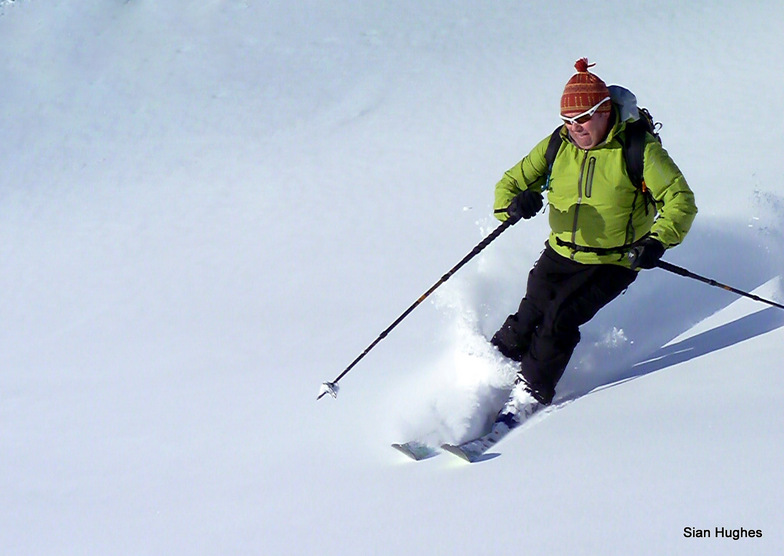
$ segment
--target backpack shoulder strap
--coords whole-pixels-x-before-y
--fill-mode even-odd
[[[645,124],[641,119],[636,121],[627,123],[623,145],[623,153],[628,173],[631,180],[635,187],[644,193],[648,193],[645,185],[643,172],[644,166],[644,155],[646,128]]]
[[[546,150],[545,157],[547,164],[548,172],[551,171],[554,161],[562,143],[560,133],[563,126],[558,126],[553,132],[550,137],[547,149]]]
[[[553,164],[559,150],[563,142],[560,135],[561,130],[563,126],[561,125],[556,128],[551,135],[549,141],[545,154],[545,158],[547,166],[547,175],[545,184],[543,190],[549,189],[550,176],[552,171]]]

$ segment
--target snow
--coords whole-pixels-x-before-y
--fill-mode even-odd
[[[348,0],[255,3],[244,0],[0,1],[1,164],[0,195],[0,543],[4,554],[476,554],[544,552],[555,554],[778,554],[784,545],[782,311],[660,270],[648,271],[591,322],[559,388],[554,409],[493,448],[499,456],[472,466],[445,455],[413,464],[388,446],[417,436],[454,442],[481,430],[515,372],[488,348],[486,340],[520,301],[527,273],[548,234],[545,216],[509,229],[433,294],[340,381],[340,395],[315,401],[322,381],[332,380],[400,314],[497,225],[491,214],[493,186],[503,172],[557,125],[557,100],[577,58],[587,55],[606,82],[626,85],[663,125],[662,140],[694,188],[700,211],[690,236],[666,258],[699,274],[782,302],[784,199],[779,161],[784,134],[775,117],[783,81],[779,58],[784,7],[780,2],[511,2],[452,1],[371,3]],[[762,539],[685,538],[685,528],[762,530]]]

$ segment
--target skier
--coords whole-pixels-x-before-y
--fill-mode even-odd
[[[616,86],[609,87],[591,71],[585,57],[574,64],[577,71],[566,83],[560,102],[560,116],[564,123],[559,133],[562,142],[550,170],[545,157],[550,137],[540,141],[522,161],[506,172],[495,188],[495,212],[500,221],[530,219],[543,207],[542,191],[546,188],[551,232],[545,248],[528,276],[527,289],[516,313],[509,316],[490,341],[504,355],[520,363],[517,380],[505,409],[524,415],[552,402],[557,385],[580,338],[579,327],[591,319],[605,305],[624,291],[636,278],[638,270],[654,268],[666,249],[681,244],[697,212],[694,196],[678,168],[653,134],[645,135],[643,189],[631,182],[622,149],[627,124],[638,116],[635,97],[627,90]]]

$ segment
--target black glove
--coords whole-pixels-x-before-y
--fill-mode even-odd
[[[513,225],[521,219],[528,219],[534,216],[543,206],[543,197],[541,193],[529,189],[523,191],[513,198],[506,210]]]
[[[661,242],[649,236],[628,252],[628,257],[631,264],[630,266],[632,270],[641,269],[651,269],[657,266],[658,262],[665,252],[665,248]]]

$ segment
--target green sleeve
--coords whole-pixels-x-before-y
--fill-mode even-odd
[[[668,248],[680,244],[688,232],[697,213],[697,209],[693,193],[679,169],[659,142],[651,139],[646,145],[645,154],[644,176],[646,185],[656,201],[658,216],[652,227],[651,234],[655,236]]]
[[[495,187],[495,195],[494,208],[496,218],[504,222],[509,217],[505,211],[514,197],[524,190],[528,189],[541,190],[545,180],[547,171],[545,158],[545,154],[549,140],[549,136],[534,147],[532,151],[517,164],[507,171]]]

